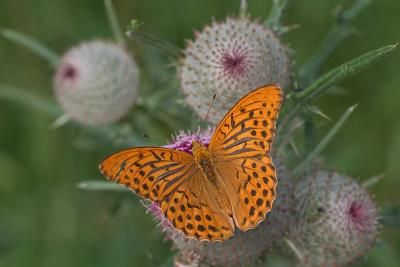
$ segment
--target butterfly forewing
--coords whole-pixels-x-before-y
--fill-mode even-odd
[[[237,103],[224,117],[216,129],[208,147],[215,153],[223,155],[228,159],[230,157],[244,157],[257,155],[262,153],[269,152],[275,131],[277,117],[282,100],[282,92],[280,88],[274,85],[263,87],[253,91],[241,99]]]
[[[225,116],[217,128],[208,147],[217,158],[216,169],[231,186],[227,186],[228,196],[233,206],[233,214],[237,227],[243,230],[256,227],[258,223],[264,219],[267,212],[271,210],[275,195],[275,188],[277,183],[276,172],[269,155],[275,131],[275,126],[282,99],[282,90],[273,84],[256,90],[243,97]]]
[[[217,206],[207,198],[207,193],[202,188],[202,179],[197,170],[193,165],[193,158],[191,154],[171,149],[152,147],[154,148],[134,148],[122,151],[112,155],[101,162],[99,167],[102,173],[109,179],[129,187],[141,196],[149,199],[159,204],[165,216],[172,224],[177,229],[182,231],[186,236],[195,238],[199,240],[224,240],[233,234],[234,228],[231,218],[223,214]]]
[[[121,151],[112,155],[101,162],[99,168],[102,173],[109,179],[124,185],[130,188],[143,197],[147,198],[154,201],[158,201],[163,199],[176,189],[178,186],[191,177],[196,170],[192,167],[192,154],[166,148],[152,147],[134,148]]]

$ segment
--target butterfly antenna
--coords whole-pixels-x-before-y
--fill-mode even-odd
[[[208,117],[209,113],[212,106],[216,97],[216,94],[214,94],[210,103],[208,107],[207,111],[205,115],[202,119],[205,122]],[[199,121],[197,130],[197,134],[196,134],[198,141],[200,138],[200,134],[201,130],[200,123],[202,121]]]
[[[210,103],[206,114],[203,119],[205,122],[206,120],[207,119],[211,108],[213,104],[215,99],[216,99],[216,94],[214,94]]]

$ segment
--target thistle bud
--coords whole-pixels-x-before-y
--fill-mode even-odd
[[[273,32],[266,25],[244,18],[229,18],[221,23],[214,22],[211,26],[206,26],[202,32],[196,34],[195,42],[188,42],[180,69],[180,78],[182,91],[186,97],[186,102],[200,117],[204,118],[208,110],[212,97],[216,94],[216,98],[207,117],[209,121],[214,123],[218,122],[234,103],[245,94],[266,84],[275,83],[285,89],[290,83],[291,72],[289,68],[290,61],[285,48]]]
[[[313,175],[306,176],[296,185],[295,194],[295,219],[296,223],[292,225],[287,237],[292,243],[303,265],[308,266],[343,266],[366,254],[377,235],[378,219],[377,209],[367,190],[351,178],[340,174],[323,171],[319,171]]]
[[[105,125],[116,121],[127,114],[130,110],[136,98],[138,89],[139,73],[137,65],[126,51],[121,47],[110,42],[100,41],[91,41],[76,46],[67,51],[60,61],[54,79],[54,87],[57,100],[63,108],[66,114],[74,120],[85,125]]]

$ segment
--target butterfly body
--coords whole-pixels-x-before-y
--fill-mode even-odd
[[[198,142],[194,141],[192,144],[192,152],[194,160],[196,167],[202,175],[202,180],[203,188],[207,191],[211,198],[216,200],[216,203],[221,211],[231,216],[232,215],[231,204],[229,200],[228,195],[224,188],[224,184],[222,180],[224,175],[217,173],[216,165],[219,163],[215,156],[211,153],[207,147]]]
[[[192,142],[190,151],[186,152],[160,147],[145,147],[128,149],[112,155],[104,160],[99,166],[102,173],[109,179],[125,185],[141,196],[158,203],[164,214],[171,222],[174,227],[182,231],[185,235],[199,240],[218,241],[225,240],[234,234],[235,228],[244,231],[255,227],[265,219],[266,213],[272,209],[272,204],[275,198],[275,190],[277,183],[276,172],[269,154],[275,130],[275,125],[282,98],[282,90],[273,84],[254,90],[237,102],[221,121],[213,135],[208,146],[196,141]]]

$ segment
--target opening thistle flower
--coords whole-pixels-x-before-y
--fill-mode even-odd
[[[242,96],[255,88],[271,83],[275,83],[286,89],[290,82],[291,73],[289,67],[290,61],[287,54],[286,49],[272,31],[266,25],[244,18],[229,18],[221,23],[215,22],[210,26],[205,27],[203,31],[196,34],[195,42],[188,42],[185,52],[185,56],[180,67],[181,88],[186,97],[187,104],[195,110],[199,116],[204,117],[207,112],[212,97],[215,93],[216,98],[209,112],[208,120],[214,123],[219,121],[232,105],[236,101]]]
[[[323,171],[319,171],[313,175],[306,176],[296,185],[295,196],[296,203],[295,212],[296,223],[291,227],[288,237],[300,253],[300,257],[305,266],[343,266],[364,255],[376,238],[378,225],[378,214],[377,209],[367,190],[351,178],[340,174]]]
[[[116,121],[125,115],[129,112],[136,98],[138,89],[139,73],[137,65],[125,50],[121,47],[110,42],[100,41],[93,41],[84,43],[72,48],[64,55],[59,64],[54,79],[54,87],[57,100],[64,109],[66,114],[76,121],[86,125],[102,125],[111,123]]]

